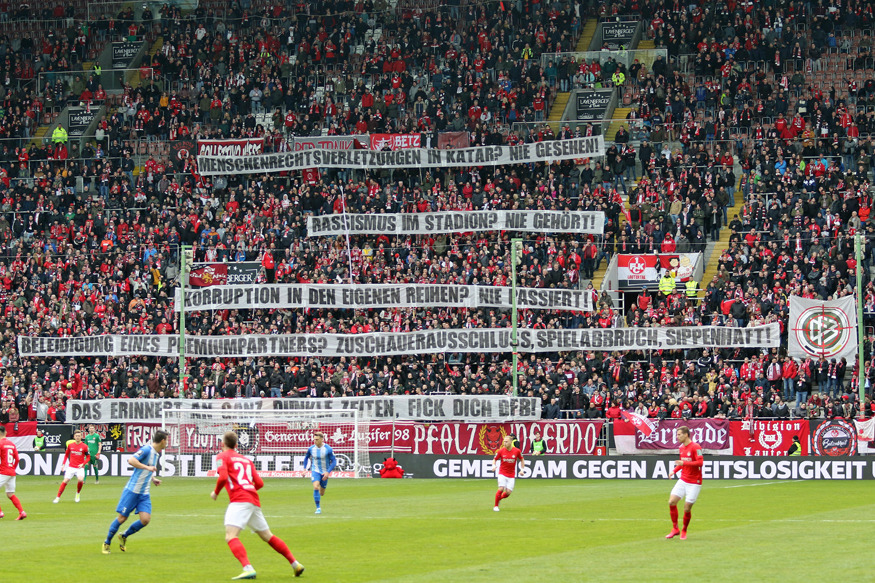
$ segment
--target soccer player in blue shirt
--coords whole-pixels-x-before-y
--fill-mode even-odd
[[[158,430],[153,436],[152,444],[142,446],[135,455],[128,460],[128,464],[135,468],[121,496],[117,509],[118,516],[111,524],[102,549],[103,554],[109,554],[111,541],[113,537],[132,512],[137,511],[139,515],[139,520],[135,521],[123,534],[119,535],[119,547],[122,552],[126,551],[126,539],[148,525],[151,519],[151,510],[150,487],[153,482],[157,487],[162,482],[157,478],[158,472],[157,465],[162,451],[166,448],[168,436],[166,432]]]
[[[313,493],[316,508],[315,514],[321,514],[321,498],[325,493],[330,472],[334,470],[336,466],[336,458],[331,447],[324,444],[324,434],[320,431],[314,432],[314,445],[310,446],[307,451],[303,462],[305,471],[310,461],[311,478],[314,490]]]

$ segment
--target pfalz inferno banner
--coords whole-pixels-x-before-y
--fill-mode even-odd
[[[457,455],[492,455],[501,447],[504,437],[511,434],[516,436],[525,455],[531,452],[534,432],[538,432],[546,444],[547,455],[561,456],[594,455],[604,423],[600,420],[574,420],[564,421],[513,422],[477,424],[471,423],[440,423],[432,424],[416,423],[411,426],[411,441],[400,447],[396,444],[395,452],[410,452],[416,454]]]
[[[271,398],[209,399],[134,399],[70,400],[67,405],[68,421],[72,423],[163,423],[163,410],[176,409],[196,409],[234,412],[236,420],[241,423],[256,422],[262,418],[254,416],[247,417],[246,412],[260,409],[289,411],[289,419],[295,419],[295,410],[318,410],[322,411],[355,409],[361,412],[362,419],[383,420],[488,420],[511,419],[523,421],[531,421],[540,419],[540,400],[534,397],[479,396],[458,395],[359,397],[328,399]]]
[[[689,427],[691,431],[691,438],[705,450],[719,450],[726,449],[729,445],[729,419],[690,419],[686,420],[670,419],[656,421],[657,429],[645,437],[640,431],[636,431],[636,447],[640,449],[661,450],[676,450],[681,446],[676,437],[678,427],[685,426]]]
[[[604,213],[600,211],[499,211],[452,211],[417,213],[351,214],[349,213],[308,217],[308,236],[338,236],[348,234],[382,234],[407,235],[489,231],[560,232],[590,234],[600,234],[604,232]]]
[[[261,264],[257,262],[233,262],[231,263],[195,263],[189,275],[189,281],[190,285],[198,287],[225,286],[232,287],[255,284],[256,279],[261,270]]]
[[[354,309],[376,309],[400,307],[420,308],[447,307],[487,308],[492,307],[507,309],[512,307],[512,288],[496,286],[492,287],[445,284],[298,284],[215,285],[207,289],[186,289],[185,306],[187,311],[210,311],[232,309],[280,309],[303,308]],[[593,311],[593,295],[591,290],[540,288],[516,288],[517,308],[580,311]],[[181,291],[176,288],[175,311],[180,311]]]
[[[703,469],[704,488],[708,488],[708,480],[717,479],[734,480],[875,480],[875,461],[856,458],[817,458],[793,457],[778,459],[759,457],[725,458],[727,457],[705,457]],[[524,479],[600,479],[619,480],[642,479],[667,479],[677,458],[676,456],[562,457],[546,456],[540,457],[528,456],[524,468],[516,477]],[[495,478],[492,456],[450,456],[415,454],[396,454],[396,458],[405,471],[405,477],[420,478]]]
[[[217,336],[186,336],[185,355],[189,358],[280,356],[327,357],[377,356],[411,354],[431,354],[447,352],[478,353],[505,353],[513,351],[510,328],[492,329],[467,328],[427,330],[417,332],[349,334],[296,334]],[[594,350],[652,350],[701,348],[718,346],[731,348],[778,347],[780,340],[780,326],[776,323],[747,328],[707,327],[575,329],[518,329],[518,350],[525,353],[589,351]],[[18,337],[19,355],[23,357],[38,356],[179,356],[179,338],[174,335],[105,335],[86,337]]]
[[[216,156],[220,157],[224,156],[245,157],[263,154],[264,138],[248,138],[246,139],[197,140],[197,150],[199,165],[201,156]]]
[[[382,151],[364,150],[330,150],[318,148],[309,150],[256,155],[237,155],[228,153],[206,154],[198,157],[198,171],[204,175],[268,173],[295,171],[316,167],[370,170],[404,168],[462,167],[474,165],[490,166],[566,160],[580,158],[603,156],[605,152],[603,136],[599,135],[572,139],[547,141],[509,146],[505,145],[483,146],[445,150],[414,148]]]

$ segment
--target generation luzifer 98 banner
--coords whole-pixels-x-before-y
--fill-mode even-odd
[[[227,336],[186,336],[185,355],[189,358],[238,357],[242,358],[263,356],[300,357],[380,356],[453,352],[460,353],[504,353],[513,351],[510,328],[492,329],[444,329],[397,333],[249,335]],[[767,325],[747,328],[715,327],[569,329],[518,329],[519,351],[525,353],[621,350],[686,349],[708,347],[778,347],[780,342],[780,328],[778,322]],[[179,338],[174,335],[106,335],[87,337],[18,337],[19,356],[123,356],[130,355],[179,356]]]

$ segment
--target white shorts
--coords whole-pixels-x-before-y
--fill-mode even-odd
[[[689,484],[680,479],[679,479],[671,491],[671,495],[674,496],[685,499],[685,502],[691,504],[695,503],[701,489],[701,484]]]
[[[251,503],[230,503],[227,508],[224,520],[225,526],[233,526],[242,529],[248,527],[254,532],[261,532],[269,529],[261,508]]]
[[[499,474],[497,478],[498,480],[498,487],[503,488],[511,492],[514,489],[515,479],[516,478],[504,476]]]
[[[16,482],[16,476],[0,475],[0,487],[5,487],[5,493],[11,494],[15,492]]]
[[[71,480],[74,477],[76,477],[78,481],[84,481],[85,477],[85,467],[78,468],[66,467],[64,475],[64,480],[67,481]]]

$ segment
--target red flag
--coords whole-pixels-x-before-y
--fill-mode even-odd
[[[621,410],[621,416],[627,421],[631,423],[646,437],[651,435],[656,428],[655,424],[648,418],[636,413],[623,410]]]

